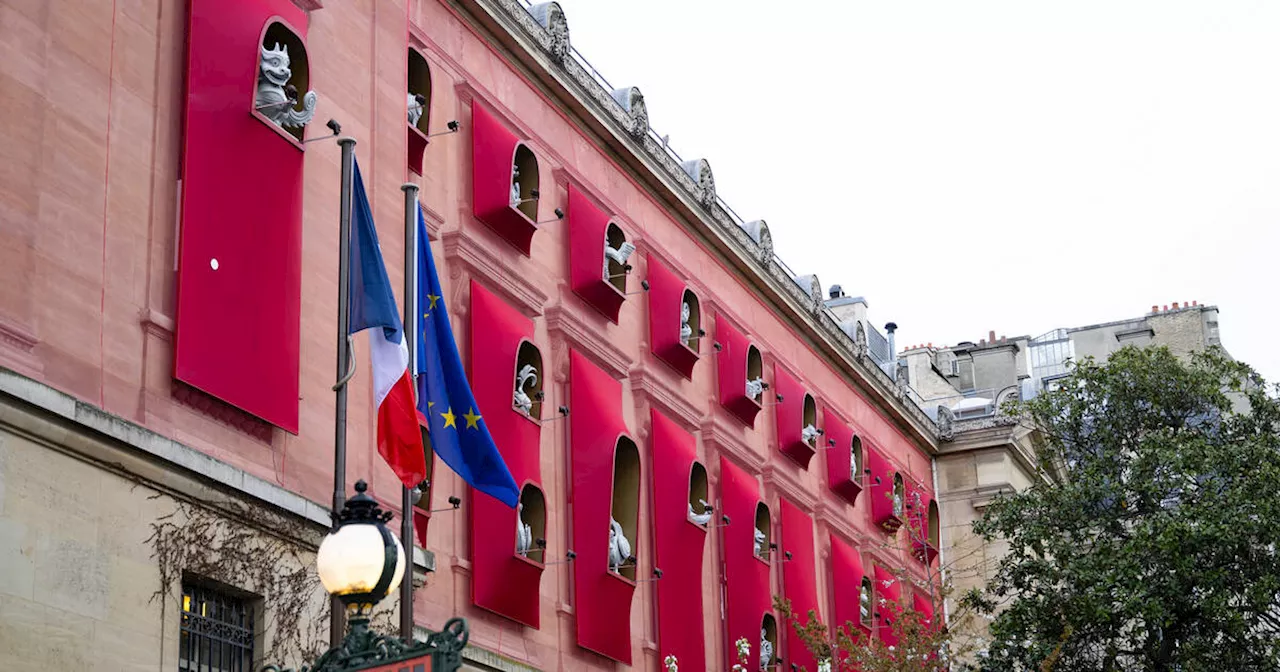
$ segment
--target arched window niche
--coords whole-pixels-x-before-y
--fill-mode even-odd
[[[763,396],[762,391],[768,387],[763,383],[762,370],[762,358],[759,349],[752,344],[748,346],[746,366],[746,379],[748,392],[746,396],[758,405],[762,403]],[[759,385],[760,391],[753,396],[751,391],[755,391],[752,385],[753,382]]]
[[[710,518],[705,522],[696,521],[694,516],[709,516],[713,513],[708,497],[708,479],[705,467],[697,461],[691,463],[688,495],[689,517],[690,522],[705,529]]]
[[[542,356],[538,348],[526,339],[519,345],[515,365],[512,409],[521,415],[535,422],[540,422],[544,397],[543,386],[544,381]]]
[[[763,615],[761,626],[761,639],[758,644],[760,656],[758,662],[762,670],[770,670],[778,663],[778,635],[776,618],[771,614],[767,613]]]
[[[624,231],[614,222],[610,221],[607,227],[604,255],[604,279],[620,293],[625,294],[627,287],[628,264],[621,260],[628,256],[623,246],[627,241]]]
[[[533,152],[522,142],[517,142],[515,150],[512,168],[510,205],[531,221],[536,223],[538,214],[539,168],[537,160]]]
[[[544,494],[539,487],[531,483],[527,483],[522,487],[517,511],[516,554],[539,563],[545,563],[546,541],[546,510]]]
[[[628,550],[617,569],[610,567],[618,574],[632,581],[636,578],[636,558],[638,547],[638,538],[637,533],[640,484],[640,462],[637,446],[629,437],[621,436],[616,442],[613,477],[611,517],[611,533],[613,529],[612,522],[616,521],[620,526],[626,542],[624,550]]]
[[[850,452],[851,480],[856,483],[861,485],[864,481],[864,476],[866,472],[864,465],[863,450],[861,438],[855,434],[852,438]]]
[[[861,581],[859,593],[859,611],[860,623],[864,627],[870,630],[873,626],[874,605],[873,598],[873,584],[869,577],[864,576]]]
[[[294,29],[279,20],[272,20],[264,28],[260,52],[257,57],[258,68],[255,73],[255,94],[253,104],[253,114],[269,126],[288,138],[297,142],[300,148],[304,135],[305,125],[285,126],[270,120],[275,113],[291,108],[298,112],[304,112],[304,97],[309,90],[309,61],[305,45]],[[264,86],[271,87],[272,83],[263,80],[263,52],[276,52],[278,47],[287,52],[289,76],[284,86],[295,99],[292,105],[272,106],[261,110],[258,101],[258,90]],[[283,64],[277,63],[275,67],[278,71]]]
[[[806,392],[804,396],[801,430],[802,430],[802,438],[811,448],[816,447],[818,440],[818,434],[806,432],[804,430],[809,427],[817,428],[817,412],[816,403],[812,395]]]
[[[905,491],[903,478],[900,473],[896,472],[894,474],[892,496],[893,506],[892,510],[893,516],[901,521],[904,517],[905,505]]]
[[[430,134],[430,116],[432,97],[432,81],[430,69],[426,60],[416,48],[410,47],[408,51],[408,86],[407,107],[414,108],[409,115],[410,119],[416,117],[416,121],[409,124],[425,135]],[[422,100],[416,100],[420,96]]]
[[[700,306],[698,298],[691,290],[685,289],[682,296],[681,319],[681,337],[682,343],[696,354],[699,350],[700,338],[702,334],[700,315]],[[686,317],[686,305],[688,309]]]
[[[753,545],[753,551],[756,558],[765,562],[769,561],[772,542],[771,531],[771,519],[769,507],[764,502],[759,502],[756,509]]]
[[[406,106],[408,130],[408,168],[420,176],[423,171],[423,157],[428,141],[432,95],[432,85],[430,69],[426,60],[416,48],[410,46],[407,57],[407,68],[408,72]]]

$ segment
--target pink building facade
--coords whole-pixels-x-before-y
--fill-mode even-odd
[[[771,596],[782,595],[829,621],[862,623],[858,608],[865,577],[878,587],[904,569],[914,586],[873,588],[920,602],[939,547],[932,467],[938,430],[868,356],[862,328],[846,331],[824,310],[820,285],[802,287],[774,260],[767,224],[739,222],[717,199],[707,161],[677,162],[651,134],[638,89],[605,90],[571,53],[563,14],[553,2],[530,9],[513,0],[237,0],[145,1],[62,5],[0,1],[11,28],[0,80],[9,109],[0,239],[0,366],[325,507],[332,493],[340,153],[323,121],[336,119],[355,146],[394,287],[403,279],[403,182],[418,184],[456,335],[485,419],[524,491],[528,521],[546,547],[521,556],[513,546],[516,513],[469,489],[437,459],[417,526],[435,567],[415,596],[415,622],[433,629],[455,614],[470,618],[472,645],[536,669],[658,669],[665,656],[677,655],[682,670],[725,669],[734,661],[733,640],[771,638],[776,663],[815,665],[773,613]],[[200,121],[201,82],[190,63],[231,63],[220,73],[250,92],[258,53],[195,53],[193,15],[218,23],[215,29],[258,46],[278,19],[305,45],[305,87],[318,95],[314,119],[292,140],[253,116],[247,97],[237,123],[257,124],[245,135]],[[354,340],[358,371],[350,386],[347,481],[364,478],[384,506],[399,510],[400,484],[377,454],[367,342]],[[258,280],[299,323],[243,337],[265,318],[241,314],[240,295],[181,294],[205,282],[210,292]],[[186,373],[174,344],[227,342],[252,343],[251,356],[195,352],[196,370],[215,362],[217,385]],[[201,237],[258,247],[249,270],[235,268],[239,247],[213,265],[192,246]],[[540,396],[528,415],[511,405],[514,374],[525,362],[535,365]],[[622,526],[635,556],[613,571],[605,558],[611,517]],[[406,126],[406,93],[425,95],[423,119]],[[601,251],[628,242],[637,248],[622,265]],[[508,203],[512,164],[521,169],[519,206]],[[239,395],[266,387],[268,413]],[[700,525],[688,516],[704,500],[712,518]]]

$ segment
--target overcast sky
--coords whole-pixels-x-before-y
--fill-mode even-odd
[[[713,0],[559,0],[568,18],[572,43],[615,86],[638,85],[645,95],[652,125],[684,157],[710,160],[720,194],[743,218],[768,220],[778,253],[789,267],[868,298],[874,323],[898,322],[900,346],[984,339],[990,329],[1011,336],[1141,316],[1153,305],[1194,300],[1219,306],[1222,342],[1235,357],[1255,365],[1270,381],[1280,380],[1279,316],[1273,304],[1280,250],[1280,3],[1242,0],[1065,1],[915,0],[776,2]]]

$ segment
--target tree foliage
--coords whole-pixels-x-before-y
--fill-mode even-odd
[[[1123,670],[1280,670],[1280,452],[1280,406],[1254,371],[1214,349],[1183,362],[1163,348],[1124,348],[1102,365],[1086,358],[1053,390],[1014,409],[1042,433],[1041,468],[1046,478],[1022,492],[996,498],[973,529],[989,543],[1008,544],[985,591],[968,595],[965,603],[993,618],[986,650],[978,660],[982,669],[1072,672]]]

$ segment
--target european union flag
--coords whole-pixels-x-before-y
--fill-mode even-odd
[[[519,489],[480,415],[462,364],[446,309],[428,238],[423,213],[418,209],[418,281],[419,335],[417,365],[418,377],[418,410],[428,419],[431,445],[436,454],[471,486],[514,508],[519,500]]]

